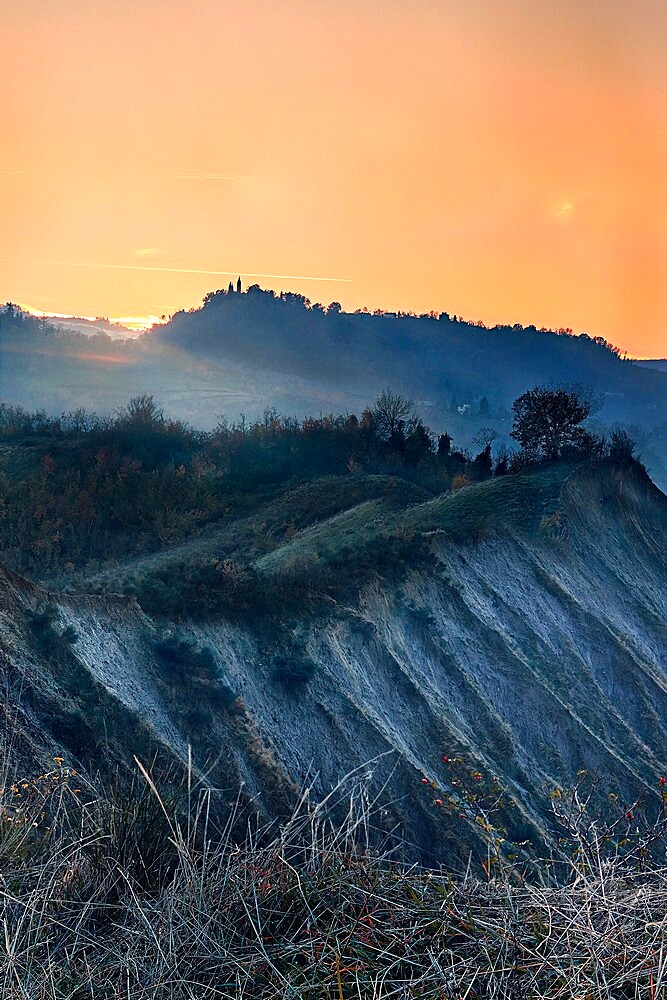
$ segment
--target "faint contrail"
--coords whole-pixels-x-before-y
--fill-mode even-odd
[[[119,175],[121,176],[150,177],[165,179],[202,180],[225,181],[235,181],[243,178],[244,175],[230,175],[215,173],[170,173],[160,172],[150,173],[134,171],[126,171]]]
[[[123,177],[146,177],[167,179],[226,181],[235,181],[244,179],[246,175],[230,175],[212,172],[177,173],[171,172],[151,172],[129,171],[116,172],[98,171],[54,171],[43,169],[29,170],[0,170],[0,175],[40,175],[47,174],[53,176],[76,176]]]
[[[248,278],[263,278],[348,283],[352,282],[352,279],[346,278],[323,276],[311,276],[287,274],[278,274],[251,272],[236,269],[232,271],[226,270],[218,270],[170,267],[153,267],[140,265],[91,263],[33,260],[0,259],[0,263],[7,264],[66,267],[101,269],[114,269],[139,271],[226,276],[242,275]]]

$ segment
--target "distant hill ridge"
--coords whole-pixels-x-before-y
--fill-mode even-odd
[[[253,285],[246,293],[211,292],[199,309],[174,314],[170,322],[148,334],[163,344],[177,345],[192,356],[225,361],[302,377],[323,386],[380,388],[386,384],[427,401],[439,412],[453,409],[453,403],[476,403],[485,396],[495,410],[504,407],[529,386],[545,382],[578,383],[593,387],[599,395],[605,419],[644,422],[653,426],[667,420],[666,381],[663,373],[621,358],[621,351],[599,337],[520,326],[500,325],[490,328],[442,312],[420,315],[339,311],[337,304],[325,308],[291,292],[276,296]]]
[[[640,366],[644,367],[657,369],[661,371],[667,372],[667,358],[660,359],[643,359],[635,361],[634,363]]]
[[[515,325],[488,328],[442,313],[424,315],[345,313],[336,305],[323,307],[291,292],[278,296],[253,286],[246,292],[210,292],[200,308],[175,314],[169,322],[127,343],[45,332],[45,324],[21,322],[0,311],[1,397],[29,407],[43,405],[55,412],[80,406],[109,411],[139,392],[153,392],[173,415],[209,429],[219,414],[257,416],[267,407],[298,416],[358,409],[388,386],[413,398],[427,423],[437,431],[447,430],[468,448],[481,425],[493,427],[505,440],[511,426],[511,400],[538,383],[577,384],[591,390],[595,400],[593,418],[602,430],[618,422],[635,428],[642,456],[657,479],[667,486],[667,371],[661,370],[662,362],[631,362],[601,338]]]

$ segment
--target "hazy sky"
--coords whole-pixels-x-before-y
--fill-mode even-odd
[[[0,297],[58,312],[114,316],[158,314],[197,304],[208,289],[225,286],[230,278],[197,271],[229,271],[269,287],[299,290],[319,301],[340,300],[346,308],[443,309],[474,319],[566,326],[601,335],[638,355],[667,355],[667,3],[663,0],[355,0],[3,0],[0,9]]]

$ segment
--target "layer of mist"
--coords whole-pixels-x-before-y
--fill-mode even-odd
[[[594,403],[590,428],[599,433],[620,426],[628,430],[657,484],[667,488],[667,375],[660,362],[623,361],[618,351],[601,338],[518,326],[500,326],[490,329],[444,313],[427,315],[343,313],[336,302],[325,308],[291,292],[276,296],[253,285],[246,293],[223,291],[208,294],[201,308],[175,314],[169,322],[135,338],[113,339],[105,333],[78,334],[62,327],[63,321],[36,320],[9,306],[0,312],[1,400],[57,413],[82,407],[107,414],[140,393],[151,392],[173,416],[209,430],[222,415],[234,420],[241,414],[253,419],[269,408],[297,417],[349,410],[355,412],[387,386],[414,398],[420,413],[435,431],[450,431],[464,447],[469,446],[482,425],[498,432],[496,448],[509,445],[512,400],[534,384],[557,384],[582,387]]]

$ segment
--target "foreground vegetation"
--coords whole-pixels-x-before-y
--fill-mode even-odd
[[[488,860],[471,858],[467,870],[455,874],[406,864],[380,832],[383,808],[353,776],[316,807],[305,794],[290,819],[280,827],[260,827],[238,800],[228,802],[221,822],[220,796],[189,781],[182,795],[162,796],[145,770],[129,789],[111,784],[103,795],[55,758],[53,771],[5,789],[0,841],[1,993],[6,1000],[72,1000],[151,996],[155,1000],[200,1000],[205,997],[262,998],[477,998],[658,998],[667,995],[667,956],[664,943],[667,891],[662,818],[641,834],[631,811],[621,806],[617,818],[606,822],[591,814],[591,799],[580,784],[571,794],[553,792],[554,849],[547,861],[503,860],[490,834]]]
[[[151,396],[137,397],[113,417],[104,419],[80,410],[58,418],[0,404],[0,495],[4,498],[0,519],[0,545],[14,567],[42,577],[141,554],[184,541],[214,523],[218,528],[254,516],[254,535],[262,535],[264,507],[289,492],[292,506],[283,505],[281,530],[300,527],[305,515],[317,520],[378,494],[382,487],[376,480],[360,485],[365,476],[388,476],[431,496],[455,486],[487,478],[494,472],[490,444],[474,457],[452,448],[451,438],[444,434],[437,442],[404,398],[383,393],[373,409],[366,409],[360,418],[354,415],[328,416],[300,421],[268,411],[260,422],[228,424],[223,420],[210,435],[166,418]],[[296,493],[295,488],[332,475],[351,480],[347,488],[325,486],[320,497]]]
[[[213,433],[204,433],[166,417],[150,395],[136,397],[110,419],[80,410],[57,417],[0,404],[0,546],[5,561],[14,568],[42,579],[96,569],[183,543],[213,528],[227,533],[215,553],[217,560],[233,559],[247,566],[297,531],[370,500],[387,499],[403,507],[548,460],[579,461],[614,449],[579,426],[590,409],[564,391],[535,390],[517,400],[516,437],[523,449],[512,456],[502,449],[493,454],[494,431],[481,429],[478,454],[456,449],[449,434],[434,435],[403,396],[385,392],[358,417],[352,414],[295,420],[270,411],[253,424],[221,422]],[[551,428],[561,422],[556,437]]]

